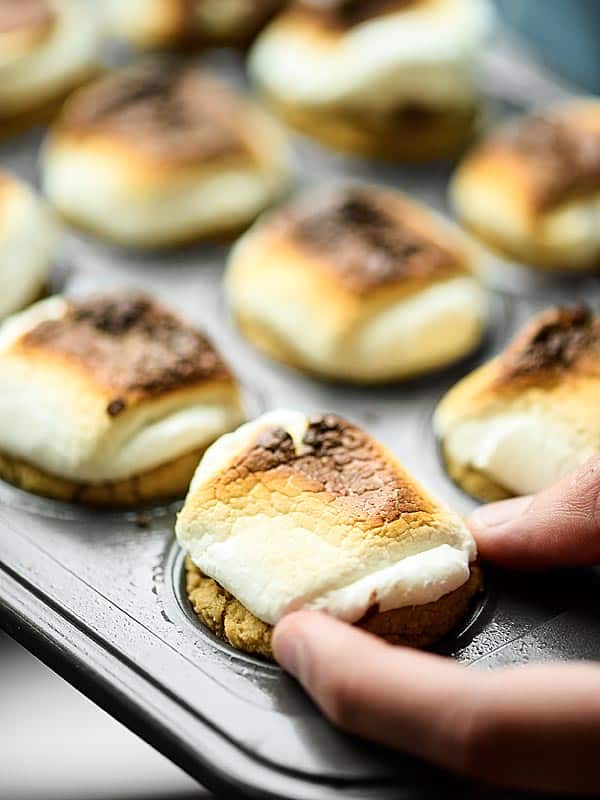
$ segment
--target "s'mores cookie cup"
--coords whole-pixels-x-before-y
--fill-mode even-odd
[[[550,309],[534,318],[503,353],[462,380],[444,398],[436,411],[434,423],[449,474],[468,493],[485,501],[538,492],[574,471],[600,450],[600,423],[597,412],[600,401],[600,319],[581,306]]]
[[[600,101],[596,99],[576,99],[509,123],[483,140],[465,159],[456,172],[451,185],[451,200],[459,220],[490,247],[508,258],[548,270],[576,271],[600,268]]]
[[[169,61],[152,61],[131,66],[97,81],[72,95],[52,129],[44,149],[42,166],[44,190],[53,204],[70,221],[120,245],[144,248],[162,247],[239,233],[283,191],[287,184],[287,142],[276,123],[236,91],[197,66]]]
[[[203,335],[147,296],[129,292],[78,299],[54,296],[7,320],[0,328],[0,476],[19,487],[40,495],[94,505],[130,506],[184,495],[202,453],[217,437],[239,424],[243,417],[235,380],[217,351]]]
[[[41,296],[47,288],[50,269],[57,241],[57,229],[49,209],[26,184],[9,174],[0,170],[0,319],[21,309]]]
[[[58,107],[68,92],[89,78],[99,68],[97,60],[100,42],[96,17],[88,4],[77,0],[0,0],[0,137],[20,130],[32,124],[46,121]]]
[[[412,161],[451,157],[460,152],[474,133],[480,116],[480,99],[475,80],[475,66],[493,15],[488,0],[301,0],[282,13],[259,36],[250,54],[249,69],[260,92],[291,126],[337,149],[358,154]]]
[[[306,193],[262,219],[234,246],[226,275],[226,292],[239,329],[251,342],[274,359],[320,377],[357,383],[379,383],[406,378],[450,364],[474,349],[482,337],[487,299],[476,273],[476,257],[459,230],[401,194],[379,187],[341,184]]]
[[[113,33],[139,49],[152,50],[202,49],[208,47],[246,47],[270,18],[284,5],[284,0],[105,0],[106,18]]]
[[[462,620],[481,585],[474,540],[460,517],[437,504],[382,446],[361,429],[334,414],[308,416],[297,411],[276,410],[266,414],[221,438],[207,451],[195,475],[176,526],[177,538],[190,557],[186,561],[188,598],[201,621],[218,636],[240,650],[271,657],[271,629],[285,614],[302,608],[319,609],[378,634],[393,643],[426,646],[447,634]]]

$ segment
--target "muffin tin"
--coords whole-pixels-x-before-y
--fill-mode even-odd
[[[183,592],[182,555],[172,537],[176,505],[127,513],[93,511],[32,496],[0,483],[0,624],[62,675],[209,788],[238,797],[287,798],[423,798],[467,794],[467,787],[461,782],[403,756],[352,739],[332,729],[291,679],[276,666],[234,651],[206,631],[191,612]],[[69,232],[56,276],[67,292],[78,292],[118,285],[145,287],[196,322],[211,335],[239,376],[250,417],[270,407],[291,406],[304,410],[335,410],[363,426],[385,443],[432,492],[463,513],[476,504],[450,482],[441,467],[430,419],[438,398],[461,376],[504,346],[509,337],[535,310],[557,301],[600,298],[597,278],[575,279],[534,275],[516,267],[493,266],[489,275],[493,287],[489,327],[483,346],[467,360],[435,375],[400,385],[371,389],[320,383],[268,361],[239,338],[228,316],[220,284],[227,247],[207,246],[158,255],[138,255],[122,251]],[[600,571],[579,570],[539,575],[518,575],[487,570],[487,590],[462,628],[438,648],[472,668],[487,669],[508,663],[579,658],[600,659]],[[346,174],[396,185],[439,208],[444,208],[444,190],[450,169],[444,166],[404,167],[368,163],[333,155],[304,140],[296,140],[296,171],[302,184]],[[33,181],[40,133],[32,133],[0,149],[0,162]],[[531,101],[542,84],[548,94],[561,91],[546,75],[524,85],[518,57],[511,57],[517,107],[527,95],[523,85],[534,86]],[[487,77],[490,94],[498,97],[497,80],[502,51],[492,51]],[[237,75],[238,66],[219,55],[219,68]],[[468,787],[469,796],[478,796],[478,788]]]

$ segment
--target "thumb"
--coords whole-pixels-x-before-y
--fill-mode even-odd
[[[470,526],[478,544],[481,557],[505,567],[522,568],[539,568],[592,565],[600,563],[600,456],[595,456],[575,473],[536,495],[512,499],[482,507],[474,512],[470,520]]]

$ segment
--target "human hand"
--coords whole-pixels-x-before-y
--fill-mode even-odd
[[[295,676],[333,723],[349,732],[414,755],[464,775],[509,787],[557,792],[600,793],[600,666],[581,664],[514,667],[487,673],[469,670],[443,657],[386,644],[381,639],[320,613],[300,611],[285,617],[276,627],[273,639],[274,654],[281,665]],[[570,566],[600,563],[600,457],[595,457],[574,475],[534,497],[516,499],[482,508],[473,514],[471,525],[483,558],[505,566],[526,567]]]

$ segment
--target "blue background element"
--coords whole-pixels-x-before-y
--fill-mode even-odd
[[[576,82],[589,91],[600,93],[600,0],[496,0],[501,12],[508,22],[527,36],[546,63],[569,79]]]

